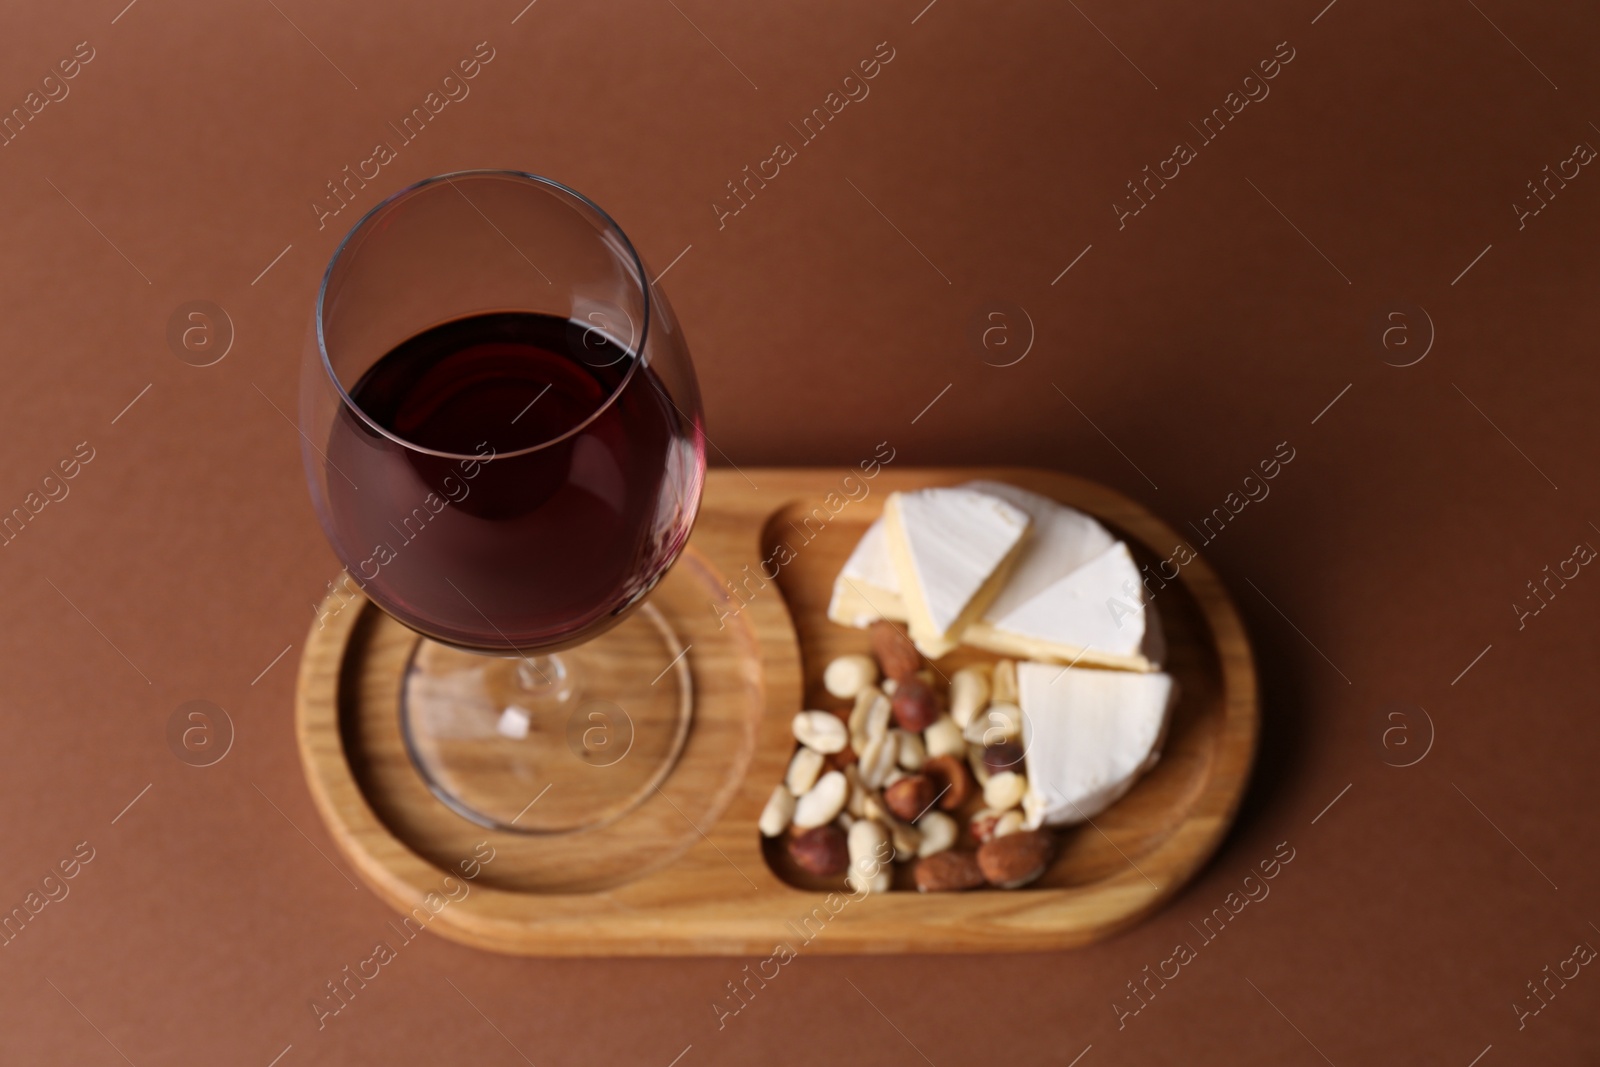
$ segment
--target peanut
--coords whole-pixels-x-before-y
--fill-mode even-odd
[[[889,863],[891,845],[888,832],[882,824],[874,820],[862,818],[854,823],[847,834],[847,848],[850,867],[847,879],[853,889],[866,893],[888,891],[892,882],[892,873]]]
[[[845,723],[829,712],[821,711],[802,711],[795,716],[792,723],[792,730],[796,739],[804,746],[825,755],[840,752],[848,742],[848,733]]]
[[[833,821],[844,808],[849,792],[849,784],[842,772],[831,771],[821,777],[811,790],[796,800],[792,823],[803,830],[824,825]]]
[[[989,682],[980,670],[969,667],[956,671],[950,678],[950,712],[957,725],[964,728],[989,701]]]
[[[874,684],[878,678],[878,668],[876,662],[869,656],[856,654],[841,656],[835,659],[825,668],[823,680],[825,689],[833,696],[846,699],[853,698],[864,689]]]
[[[774,790],[763,810],[758,821],[758,828],[763,835],[770,838],[777,836],[787,829],[793,817],[796,805],[796,799],[783,784],[779,784]]]
[[[786,773],[785,782],[790,792],[796,796],[802,795],[812,788],[823,771],[826,758],[814,749],[802,746],[796,749]]]
[[[939,811],[929,811],[916,824],[922,835],[921,843],[918,849],[918,856],[924,858],[952,847],[959,836],[959,826],[951,816]]]
[[[959,727],[952,716],[942,716],[926,729],[923,734],[926,757],[931,758],[941,756],[951,756],[964,757],[965,753],[966,743]]]

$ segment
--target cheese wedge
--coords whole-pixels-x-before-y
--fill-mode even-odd
[[[981,480],[968,483],[965,487],[999,497],[1028,513],[1033,525],[1028,542],[1020,553],[1010,579],[984,614],[984,618],[993,619],[1006,615],[1054,583],[1100,555],[1116,543],[1116,538],[1093,518],[1081,511],[1063,505],[1047,497],[1004,483]]]
[[[1125,548],[1093,517],[1032,492],[999,482],[979,480],[963,487],[1005,500],[1028,514],[1032,523],[1010,576],[983,614],[959,635],[959,642],[1016,657],[1143,671],[1159,670],[1166,649],[1158,615],[1147,599],[1139,570]],[[881,618],[905,622],[909,616],[889,552],[883,518],[870,525],[835,582],[828,613],[831,620],[842,625],[864,627]]]
[[[1140,573],[1125,543],[1116,542],[1098,556],[1017,603],[1018,597],[1008,597],[1003,611],[999,598],[982,620],[970,627],[962,638],[966,643],[1021,658],[1060,660],[1141,671],[1157,670],[1164,653],[1164,642],[1151,605],[1146,604]],[[1005,593],[1019,592],[1019,582],[1014,579]]]
[[[828,610],[829,619],[841,625],[863,628],[880,619],[905,620],[906,614],[896,575],[888,553],[887,536],[883,520],[879,518],[871,524],[849,557],[835,582]]]
[[[1018,665],[1018,688],[1023,717],[1028,792],[1023,803],[1028,828],[1082,822],[1107,809],[1158,761],[1176,694],[1174,679],[1165,674],[1071,668],[1027,661]]]
[[[1032,492],[1000,482],[978,480],[962,487],[998,497],[1027,513],[1032,524],[1009,580],[1001,589],[986,616],[1005,614],[1061,577],[1094,558],[1116,542],[1112,535],[1090,516]],[[864,627],[880,618],[904,622],[907,617],[897,578],[889,558],[882,517],[871,523],[835,581],[828,618],[842,625]]]
[[[884,516],[888,553],[906,610],[909,633],[918,649],[934,659],[956,647],[961,632],[984,611],[1004,583],[1030,524],[1028,513],[999,498],[964,487],[930,489],[889,495]]]

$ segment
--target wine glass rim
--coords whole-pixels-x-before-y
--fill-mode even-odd
[[[630,238],[612,216],[586,195],[555,179],[516,169],[477,168],[448,172],[416,181],[387,196],[361,216],[340,241],[329,260],[318,289],[314,320],[318,349],[323,368],[344,406],[371,429],[408,450],[446,459],[477,462],[491,462],[530,454],[557,444],[579,434],[612,406],[644,362],[651,317],[650,283],[638,253]],[[441,183],[453,184],[456,179],[483,177],[516,179],[540,185],[572,199],[596,213],[623,244],[636,272],[643,303],[642,322],[637,342],[632,348],[633,361],[604,401],[583,420],[560,435],[522,449],[485,456],[480,453],[457,453],[423,446],[389,430],[371,417],[352,397],[333,368],[324,333],[324,314],[326,293],[334,271],[351,241],[383,210],[425,188]]]

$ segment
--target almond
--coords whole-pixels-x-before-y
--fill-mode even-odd
[[[929,757],[923,764],[922,774],[932,781],[939,809],[952,812],[962,807],[975,791],[975,783],[964,761],[953,755]]]
[[[937,791],[932,781],[925,775],[913,774],[895,781],[886,788],[883,795],[885,805],[898,819],[911,823],[924,814],[934,801]]]
[[[914,876],[919,892],[943,892],[967,890],[979,887],[985,883],[985,876],[974,853],[962,850],[948,850],[921,858],[915,863]]]
[[[914,676],[923,664],[923,659],[906,633],[891,622],[881,620],[871,625],[870,632],[873,650],[886,677],[901,683]]]
[[[835,876],[845,871],[849,860],[846,835],[837,825],[829,824],[794,832],[787,840],[788,852],[798,866],[812,874],[820,876]]]
[[[940,718],[939,701],[932,687],[918,678],[905,679],[898,687],[892,698],[892,712],[897,725],[910,733],[921,733]]]
[[[1026,830],[992,838],[980,847],[977,854],[977,862],[985,881],[998,888],[1016,888],[1032,882],[1044,873],[1053,857],[1055,841],[1051,833],[1044,830]]]

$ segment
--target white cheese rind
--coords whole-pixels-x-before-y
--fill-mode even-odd
[[[985,609],[1006,578],[1013,557],[1032,522],[1025,511],[997,497],[966,488],[937,488],[891,494],[884,513],[889,552],[907,613],[909,632],[924,654],[936,657],[955,645],[961,630]]]
[[[1029,795],[1023,809],[1029,813],[1028,827],[1074,824],[1096,816],[1125,794],[1136,781],[1158,761],[1177,687],[1167,674],[1069,668],[1027,661],[1018,665],[1019,694],[1024,717],[1025,758]]]
[[[1039,591],[1004,614],[993,609],[964,636],[968,643],[1016,656],[1040,659],[1046,658],[1138,670],[1153,670],[1159,663],[1163,649],[1158,625],[1146,602],[1140,572],[1125,543],[1117,541],[1099,555]]]
[[[1010,613],[1056,582],[1102,554],[1116,543],[1116,539],[1097,521],[1085,513],[1033,492],[1000,482],[981,480],[969,483],[964,487],[999,497],[1026,512],[1032,521],[1028,543],[1020,550],[1010,578],[983,615],[986,620],[999,619]]]
[[[882,618],[904,621],[906,616],[897,578],[889,556],[885,526],[880,517],[871,524],[849,557],[835,582],[828,610],[828,618],[841,625],[863,628]]]
[[[1159,670],[1166,652],[1158,613],[1147,599],[1139,569],[1123,546],[1094,518],[1041,495],[1000,482],[978,480],[961,487],[1004,499],[1030,516],[1031,528],[1016,557],[1013,569],[987,609],[955,638],[961,642],[1013,657],[1142,671]],[[889,552],[883,518],[872,522],[835,582],[828,617],[841,625],[864,627],[879,619],[906,621],[909,615]]]

